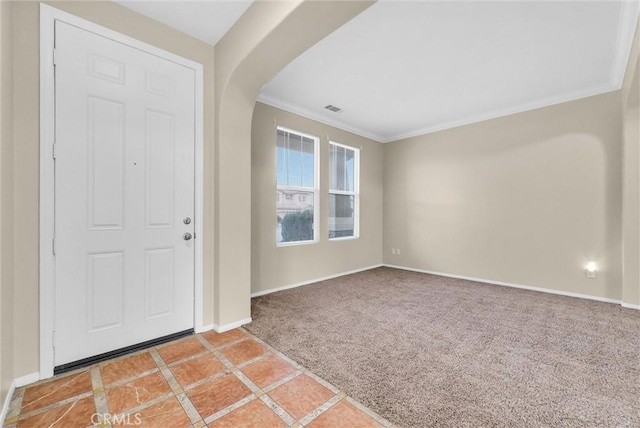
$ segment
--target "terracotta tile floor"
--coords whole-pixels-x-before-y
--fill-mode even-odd
[[[154,427],[163,428],[194,427],[264,428],[277,427],[391,427],[390,423],[364,407],[345,394],[242,329],[220,334],[207,332],[98,364],[18,389],[14,393],[4,427],[113,427]]]

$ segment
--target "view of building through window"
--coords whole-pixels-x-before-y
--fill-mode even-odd
[[[359,150],[331,142],[329,156],[329,178],[330,182],[329,195],[329,238],[358,237],[358,196]]]
[[[316,155],[318,140],[317,138],[278,128],[276,153],[277,161],[277,214],[277,225],[276,242],[282,243],[315,241],[316,237],[315,225],[317,192],[316,173]]]
[[[278,127],[277,134],[276,159],[277,163],[276,174],[277,187],[276,198],[277,222],[276,243],[284,243],[309,242],[317,239],[316,221],[318,197],[318,186],[316,172],[318,160],[318,138]],[[359,193],[359,149],[330,141],[329,147],[328,232],[330,239],[358,237]]]

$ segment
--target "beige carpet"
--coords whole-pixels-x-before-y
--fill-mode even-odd
[[[256,298],[252,302],[252,322],[246,329],[397,425],[409,427],[640,427],[640,312],[615,305],[385,268],[378,269]]]

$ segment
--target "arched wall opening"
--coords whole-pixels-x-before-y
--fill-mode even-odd
[[[250,322],[251,264],[251,133],[253,110],[261,88],[283,68],[299,55],[374,3],[369,1],[325,2],[319,1],[298,1],[294,2],[255,2],[215,47],[215,141],[214,230],[214,328],[220,332]]]

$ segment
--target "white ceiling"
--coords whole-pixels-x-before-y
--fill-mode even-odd
[[[382,142],[387,142],[605,92],[620,88],[638,15],[638,1],[512,1],[486,2],[471,1],[380,1],[301,55],[264,87],[260,97],[261,101]],[[210,44],[214,46],[251,4],[251,0],[151,1],[114,0],[122,5]],[[330,103],[344,110],[335,114],[323,108]]]
[[[638,15],[638,3],[613,1],[561,2],[394,2],[378,2],[297,58],[264,87],[260,97],[261,101],[382,142],[386,142],[579,98],[620,88]],[[330,103],[341,108],[344,112],[334,114],[323,108]]]
[[[253,0],[219,0],[181,1],[113,0],[123,6],[185,33],[214,46],[251,4]]]

